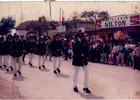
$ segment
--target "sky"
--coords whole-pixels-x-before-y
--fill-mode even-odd
[[[45,16],[47,20],[51,20],[50,19],[54,20],[58,21],[60,18],[60,9],[62,9],[64,13],[64,16],[66,20],[70,17],[73,16],[79,16],[81,12],[86,11],[106,11],[108,12],[110,16],[115,16],[125,14],[131,14],[140,13],[140,2],[109,2],[111,1],[105,2],[85,2],[77,2],[73,1],[75,2],[52,2],[51,5],[51,15],[52,17],[50,18],[50,9],[49,2],[0,2],[0,18],[8,16],[12,16],[17,20],[16,25],[18,25],[22,22],[30,20],[38,20],[39,17],[44,16]]]
[[[55,0],[58,1],[140,1],[140,0]],[[43,0],[0,0],[1,1],[45,1]],[[50,0],[46,0],[48,1]]]

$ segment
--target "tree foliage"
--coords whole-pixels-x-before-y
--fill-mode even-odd
[[[69,20],[65,21],[64,24],[64,26],[65,24],[68,29],[72,29],[74,24],[75,25],[76,25],[80,23],[81,21],[81,20],[80,18],[79,20],[77,16],[73,16],[72,18],[71,16],[71,20],[69,17]]]
[[[12,17],[8,16],[7,18],[3,17],[0,21],[0,35],[6,35],[11,32],[11,31],[14,27],[16,23],[16,20]]]
[[[81,13],[81,17],[84,18],[91,20],[94,22],[94,20],[98,19],[102,20],[106,20],[110,17],[109,16],[108,12],[104,11],[99,12],[95,11],[85,11]]]

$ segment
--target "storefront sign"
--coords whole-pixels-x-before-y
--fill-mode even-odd
[[[57,32],[65,32],[66,30],[66,26],[64,25],[62,26],[57,26],[56,28]]]
[[[97,20],[96,28],[98,29],[103,28],[110,28],[121,27],[136,26],[140,25],[140,14],[137,14],[133,15],[123,15],[119,16],[111,17],[106,21]]]

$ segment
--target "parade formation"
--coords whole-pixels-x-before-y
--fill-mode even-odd
[[[48,67],[44,65],[48,55],[50,62],[52,59],[53,63],[53,73],[57,75],[57,74],[61,73],[61,69],[62,59],[67,60],[72,58],[72,64],[74,67],[73,87],[73,91],[75,92],[79,92],[77,82],[78,84],[78,76],[80,67],[82,67],[84,71],[84,86],[83,91],[86,93],[91,93],[91,92],[88,87],[88,75],[89,77],[88,68],[88,61],[93,62],[107,64],[111,64],[117,66],[120,62],[121,60],[121,66],[125,65],[127,66],[131,66],[135,69],[136,69],[140,70],[140,65],[139,67],[140,59],[140,41],[136,44],[133,43],[133,41],[116,41],[112,43],[111,43],[107,41],[100,42],[102,41],[90,42],[84,37],[86,37],[84,28],[79,28],[75,34],[75,39],[73,39],[69,40],[65,38],[60,38],[62,37],[58,34],[54,35],[52,39],[50,37],[40,36],[38,40],[38,42],[32,34],[27,37],[17,35],[16,32],[13,37],[11,34],[6,37],[2,36],[0,38],[0,68],[4,67],[6,71],[14,71],[14,77],[19,76],[17,75],[22,75],[22,65],[25,61],[25,57],[29,55],[29,59],[28,63],[30,67],[32,67],[34,63],[31,61],[34,59],[33,55],[38,55],[38,69],[44,69]]]

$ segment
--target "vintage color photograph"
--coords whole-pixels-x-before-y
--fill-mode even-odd
[[[0,1],[0,99],[140,99],[140,1],[69,1],[45,0],[43,1]]]

